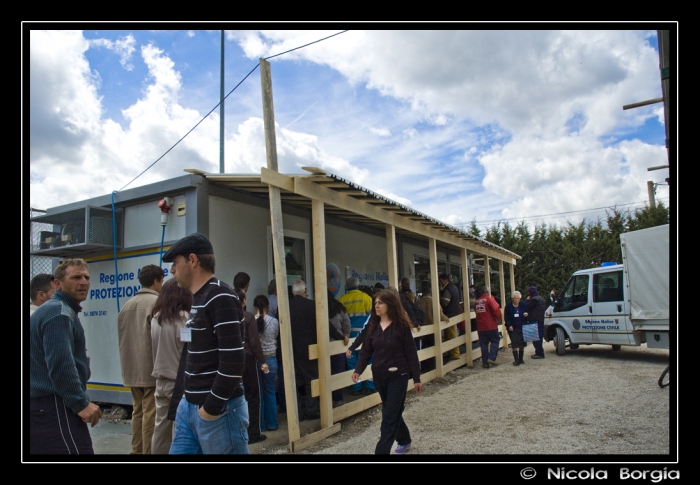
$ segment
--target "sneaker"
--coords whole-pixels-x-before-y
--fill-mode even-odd
[[[495,366],[500,365],[494,360],[489,359],[488,362],[491,366]]]
[[[410,443],[406,445],[398,445],[396,449],[395,450],[395,454],[404,454],[410,450],[411,448],[411,443]]]
[[[487,369],[491,368],[490,367],[488,363],[484,363],[486,364],[482,364],[482,367]]]
[[[267,436],[263,434],[262,434],[256,439],[249,439],[248,443],[251,444],[252,444],[264,441],[266,440]]]
[[[538,355],[536,354],[531,356],[532,359],[543,359],[545,358],[544,355]]]

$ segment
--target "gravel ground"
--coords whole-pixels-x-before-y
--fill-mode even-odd
[[[405,458],[393,456],[388,461],[547,462],[585,462],[608,461],[618,457],[621,462],[673,462],[677,452],[677,388],[675,384],[662,389],[656,382],[669,361],[669,351],[639,347],[624,347],[619,351],[612,351],[611,346],[593,345],[567,351],[566,356],[557,356],[551,343],[545,345],[545,360],[530,359],[534,351],[532,345],[526,348],[525,365],[513,367],[511,351],[501,350],[496,368],[483,369],[478,361],[471,370],[464,365],[443,378],[427,382],[421,395],[409,391],[404,416],[412,435],[412,448]],[[340,422],[342,430],[311,447],[292,454],[288,449],[285,414],[279,415],[280,430],[266,432],[268,440],[249,446],[252,455],[276,455],[264,460],[269,462],[322,461],[374,461],[374,448],[379,436],[381,416],[380,405]],[[115,406],[104,414],[107,425],[91,429],[95,451],[100,454],[128,454],[130,450],[130,421],[125,409]],[[302,436],[318,430],[319,420],[301,422]]]
[[[600,345],[582,346],[576,350],[567,350],[566,356],[557,356],[551,343],[545,345],[545,360],[532,360],[533,346],[526,347],[525,365],[512,366],[512,352],[501,349],[497,366],[484,370],[478,362],[471,370],[465,366],[426,384],[422,396],[409,392],[404,418],[412,434],[411,461],[419,461],[418,455],[667,455],[676,450],[677,423],[669,418],[671,394],[676,392],[675,383],[662,390],[656,381],[669,361],[669,351],[643,347],[624,347],[619,351]],[[381,412],[378,406],[341,422],[343,430],[297,455],[372,455],[379,436]],[[287,446],[266,446],[256,450],[257,454],[290,454]],[[461,461],[460,456],[454,456],[448,460]],[[479,461],[472,456],[464,461]]]

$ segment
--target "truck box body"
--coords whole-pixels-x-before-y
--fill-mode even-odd
[[[564,355],[567,339],[573,350],[581,344],[610,344],[616,351],[623,345],[638,346],[646,342],[648,347],[669,348],[669,265],[669,225],[665,225],[621,234],[621,244],[623,263],[581,270],[574,273],[567,283],[551,313],[546,316],[544,337],[545,341],[553,341],[558,355]]]

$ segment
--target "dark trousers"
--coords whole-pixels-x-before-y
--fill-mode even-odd
[[[382,419],[380,431],[381,437],[375,448],[375,454],[390,454],[393,443],[397,441],[399,445],[406,445],[411,443],[411,436],[402,416],[404,409],[407,387],[409,379],[408,373],[385,379],[373,375],[375,385],[382,401]]]
[[[331,370],[332,375],[344,372],[346,369],[346,361],[345,354],[339,354],[330,356]],[[340,389],[332,391],[332,401],[343,401],[343,389]]]
[[[260,386],[258,378],[258,365],[254,356],[246,353],[245,358],[244,372],[242,377],[246,400],[248,403],[249,420],[248,433],[250,440],[257,440],[260,436]]]
[[[30,399],[30,454],[94,454],[90,433],[87,425],[80,417],[64,404],[63,399],[55,394],[44,397]]]
[[[530,323],[537,323],[539,338],[538,340],[532,342],[535,350],[535,354],[539,356],[544,356],[543,343],[544,321],[531,321]]]
[[[317,418],[320,414],[320,407],[319,398],[312,397],[312,393],[311,384],[312,380],[318,379],[318,370],[316,361],[311,361],[304,357],[300,357],[295,359],[294,365],[295,369],[295,375],[297,388],[303,387],[304,394],[302,397],[299,392],[297,393],[298,409],[300,419],[305,418]]]

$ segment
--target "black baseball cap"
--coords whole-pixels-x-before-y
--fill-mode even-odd
[[[179,255],[186,257],[190,254],[203,255],[214,254],[213,246],[207,238],[207,237],[199,233],[193,233],[177,241],[165,254],[162,258],[163,262],[171,262]]]

